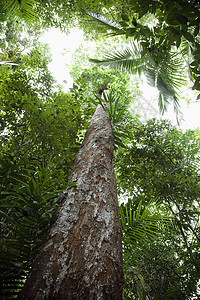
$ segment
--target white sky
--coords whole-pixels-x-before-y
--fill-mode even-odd
[[[70,65],[73,53],[76,49],[83,41],[83,32],[77,29],[72,29],[69,35],[64,34],[58,29],[52,28],[43,35],[39,40],[44,43],[48,43],[50,47],[52,56],[52,61],[49,66],[49,68],[57,82],[59,84],[63,85],[64,90],[67,91],[71,87],[73,82],[69,74],[69,69],[66,65]],[[67,85],[62,81],[67,80]]]
[[[41,37],[40,41],[44,43],[48,43],[51,49],[52,55],[52,61],[49,68],[57,82],[59,84],[63,85],[65,92],[71,87],[73,82],[69,74],[69,67],[66,65],[70,65],[72,56],[73,53],[80,44],[84,42],[83,39],[83,32],[77,29],[72,29],[69,35],[61,33],[59,29],[52,28]],[[181,129],[194,129],[198,127],[200,128],[200,116],[199,118],[200,110],[200,102],[195,101],[195,99],[191,99],[191,103],[189,104],[182,102],[181,105],[181,110],[183,113],[183,117],[184,119],[181,123]],[[155,90],[147,85],[143,84],[143,96],[152,103],[153,94],[155,97]],[[172,107],[164,117],[171,120],[175,125],[175,116]],[[154,104],[154,108],[158,111],[158,107]],[[159,114],[155,113],[157,118],[159,118]],[[67,84],[62,82],[66,79]]]

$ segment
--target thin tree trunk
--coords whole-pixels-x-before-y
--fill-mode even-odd
[[[84,140],[77,155],[70,179],[70,182],[77,182],[76,186],[68,188],[67,195],[57,213],[54,221],[49,231],[45,242],[34,264],[31,272],[19,296],[19,300],[38,299],[36,300],[47,299],[68,300],[75,299],[79,300],[108,299],[118,300],[122,299],[123,277],[121,232],[118,217],[118,208],[116,183],[113,165],[113,137],[111,124],[108,116],[101,106],[98,106],[92,119]]]

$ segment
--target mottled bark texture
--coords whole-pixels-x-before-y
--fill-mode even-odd
[[[116,183],[113,165],[113,136],[110,121],[108,116],[101,106],[98,106],[89,127],[82,145],[77,155],[70,179],[70,182],[76,181],[78,185],[68,188],[67,195],[57,213],[54,222],[49,230],[47,238],[34,264],[32,271],[23,288],[19,296],[19,300],[38,299],[52,299],[63,300],[61,299],[94,300],[110,299],[117,300],[122,299],[123,275],[121,234],[118,216],[118,209]]]

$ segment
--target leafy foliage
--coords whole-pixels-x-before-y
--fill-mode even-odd
[[[12,18],[16,17],[22,19],[22,18],[28,23],[32,22],[38,19],[35,11],[34,9],[34,5],[38,2],[34,0],[12,0],[6,1],[8,0],[2,0],[1,3],[3,12],[4,11],[6,11],[6,17],[8,18]]]
[[[98,14],[94,13],[95,14],[87,12],[84,8],[83,11],[83,12],[90,17],[91,17],[90,20],[94,27],[98,30],[98,29],[102,31],[102,29],[111,30],[110,35],[114,36],[117,35],[121,35],[125,33],[122,26],[118,23],[113,20],[104,18],[104,17]]]
[[[130,79],[128,74],[120,72],[119,70],[113,70],[107,69],[109,70],[102,69],[96,66],[94,66],[90,68],[85,68],[80,74],[76,72],[76,62],[73,68],[73,76],[74,80],[78,83],[79,81],[84,83],[85,85],[84,92],[86,97],[91,97],[89,98],[93,99],[97,96],[95,95],[100,95],[102,94],[104,90],[115,90],[123,99],[128,98],[131,102],[130,97],[131,99],[131,94],[129,90],[129,83]],[[137,92],[136,90],[135,88],[135,92]],[[86,84],[87,81],[87,86]]]
[[[142,49],[142,47],[132,42],[130,46],[116,52],[108,54],[105,58],[101,60],[97,59],[90,59],[90,61],[95,63],[99,65],[103,65],[125,70],[130,72],[134,74],[138,73],[140,76],[143,71],[147,78],[148,83],[152,86],[158,88],[160,95],[159,93],[158,103],[161,113],[165,112],[167,108],[167,104],[172,100],[173,102],[175,110],[178,114],[179,108],[178,100],[180,92],[178,88],[186,82],[185,78],[183,75],[183,66],[180,57],[177,53],[173,52],[165,51],[164,49],[156,51],[156,50],[150,52],[150,48]]]
[[[29,38],[20,38],[24,19],[29,24],[33,21],[46,27],[54,25],[66,31],[78,18],[79,26],[84,29],[88,36],[98,39],[101,32],[105,34],[120,35],[134,40],[131,46],[110,54],[105,64],[120,65],[128,71],[146,74],[150,84],[157,87],[160,91],[159,104],[161,111],[166,110],[167,102],[172,99],[177,110],[177,95],[179,86],[184,83],[181,68],[187,64],[191,78],[194,82],[193,88],[199,90],[199,1],[156,1],[152,0],[124,1],[48,1],[44,0],[34,1],[2,1],[0,4],[2,22],[13,17],[19,22],[10,22],[1,23],[1,62],[9,61],[18,65],[9,65],[4,63],[0,70],[0,125],[1,129],[0,164],[0,187],[1,191],[0,212],[0,292],[0,298],[14,298],[23,284],[48,228],[53,215],[62,198],[76,153],[94,109],[89,100],[92,97],[95,104],[99,101],[108,111],[113,127],[116,146],[116,158],[115,162],[119,193],[128,199],[127,203],[121,205],[119,211],[123,237],[125,276],[124,299],[135,299],[148,297],[156,299],[186,299],[190,297],[199,297],[197,286],[200,274],[199,261],[199,133],[190,131],[183,134],[167,122],[157,122],[153,120],[139,127],[138,122],[131,118],[128,110],[131,99],[128,89],[129,76],[116,70],[101,70],[96,67],[86,70],[81,74],[73,70],[76,81],[70,93],[64,93],[57,88],[57,92],[53,91],[55,84],[47,66],[50,59],[48,48],[36,43],[37,36],[33,32],[40,32],[40,25],[29,28]],[[174,218],[175,226],[169,226],[169,216]],[[102,92],[109,87],[110,92]],[[85,14],[84,9],[90,13]]]
[[[9,299],[12,296],[16,295],[22,285],[26,277],[34,259],[42,242],[47,229],[49,227],[52,216],[57,206],[56,200],[60,192],[57,188],[62,185],[64,179],[62,173],[58,174],[58,172],[55,168],[55,164],[50,159],[46,162],[42,161],[41,166],[39,161],[21,157],[20,161],[16,161],[16,157],[12,154],[3,157],[3,169],[7,168],[7,173],[1,171],[1,202],[0,206],[1,226],[1,238],[0,242],[1,252],[0,261],[1,277],[1,284],[0,295]],[[7,175],[5,179],[2,178]]]
[[[80,75],[79,71],[80,67],[78,62],[76,60],[72,68],[73,72],[73,77],[76,81],[74,82],[85,85],[84,89],[84,96],[89,98],[91,102],[95,105],[101,104],[105,110],[107,110],[112,124],[115,143],[115,151],[119,147],[125,147],[125,143],[128,142],[130,129],[133,122],[138,123],[137,117],[133,117],[130,112],[130,106],[134,106],[135,100],[137,96],[140,92],[137,86],[137,81],[132,84],[132,94],[130,91],[130,79],[129,75],[118,70],[102,69],[95,66],[91,68],[85,68]],[[82,57],[82,52],[78,52]]]
[[[22,286],[49,227],[53,215],[62,198],[62,192],[66,189],[68,177],[70,173],[76,153],[79,147],[79,132],[87,126],[94,110],[89,103],[81,94],[80,88],[76,86],[68,93],[51,91],[54,86],[51,74],[42,80],[42,76],[49,73],[47,65],[48,61],[47,56],[38,55],[44,50],[39,47],[32,49],[31,53],[25,55],[21,54],[22,63],[14,70],[6,65],[0,70],[0,85],[1,89],[0,98],[0,120],[1,130],[0,163],[1,167],[0,176],[0,189],[1,193],[0,210],[0,245],[1,249],[0,260],[0,296],[7,299],[15,298]]]
[[[130,203],[126,204],[121,204],[119,211],[120,221],[123,234],[123,238],[125,251],[130,251],[134,244],[141,243],[145,243],[145,239],[152,241],[156,237],[160,230],[159,226],[165,226],[165,221],[170,221],[170,213],[168,216],[164,210],[161,212],[160,207],[161,203],[156,203],[150,202],[143,207],[141,199],[136,210],[132,210]]]
[[[117,21],[122,27],[118,33],[119,34],[124,34],[126,38],[130,37],[141,42],[143,50],[148,48],[151,53],[155,54],[159,51],[169,52],[172,50],[182,49],[182,44],[187,45],[182,52],[182,54],[187,62],[188,69],[190,74],[190,78],[194,81],[193,89],[199,90],[199,55],[198,57],[199,49],[199,20],[200,16],[199,11],[199,3],[198,2],[183,1],[182,3],[170,1],[166,4],[165,1],[160,1],[159,4],[154,1],[137,1],[134,3],[133,1],[124,6],[124,11],[118,13]],[[111,27],[107,26],[107,30],[111,30]],[[106,27],[106,21],[103,26]],[[93,15],[93,19],[97,17]],[[118,27],[114,31],[115,33]]]
[[[108,92],[104,91],[102,97],[97,96],[97,99],[102,106],[103,106],[104,110],[107,110],[112,125],[113,131],[114,140],[115,144],[115,148],[120,147],[126,148],[125,143],[129,140],[130,136],[130,125],[134,120],[129,111],[130,103],[130,99],[128,98],[123,99],[123,97],[121,97],[120,93],[118,94],[112,90]],[[136,118],[135,121],[137,122]]]
[[[178,299],[185,299],[194,293],[198,297],[198,291],[196,291],[199,277],[199,199],[199,138],[195,136],[194,132],[190,131],[183,133],[172,126],[166,121],[149,120],[147,124],[135,129],[131,144],[126,149],[122,149],[116,153],[116,161],[115,165],[118,184],[122,197],[126,196],[128,200],[127,207],[124,211],[124,216],[130,217],[130,208],[132,212],[131,219],[133,218],[133,211],[137,211],[138,204],[142,202],[145,208],[149,202],[161,203],[161,209],[168,210],[175,222],[176,226],[163,228],[162,233],[151,241],[147,240],[142,246],[129,243],[131,251],[127,258],[129,264],[125,273],[127,280],[125,284],[125,293],[128,295],[136,295],[135,275],[133,273],[131,267],[139,268],[140,274],[144,281],[150,297],[159,297],[162,299],[169,299],[175,297]]]
[[[150,202],[143,207],[141,199],[136,210],[133,210],[130,202],[121,204],[119,208],[119,214],[122,231],[123,250],[123,254],[125,277],[124,299],[135,299],[136,295],[140,298],[146,298],[149,294],[150,290],[148,286],[145,282],[145,280],[141,270],[139,266],[137,266],[138,262],[137,258],[134,258],[133,254],[137,248],[137,255],[145,256],[147,259],[149,249],[151,249],[154,244],[154,241],[158,239],[160,236],[162,237],[164,231],[170,228],[173,229],[173,224],[171,216],[161,207],[161,203]],[[131,287],[128,286],[131,282]]]

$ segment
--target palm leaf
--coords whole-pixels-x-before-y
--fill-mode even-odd
[[[157,88],[162,96],[159,95],[159,107],[162,114],[166,111],[168,102],[173,102],[174,109],[178,117],[179,109],[178,103],[179,95],[179,90],[180,86],[184,85],[186,81],[184,74],[182,57],[178,54],[171,51],[167,51],[156,44],[154,45],[148,46],[149,40],[147,37],[147,42],[142,41],[139,47],[133,42],[124,49],[106,55],[104,59],[90,59],[91,62],[101,65],[109,66],[113,68],[123,69],[133,74],[137,73],[140,75],[143,71],[150,85]],[[119,24],[110,20],[106,20],[102,17],[94,14],[90,14],[86,12],[97,24],[102,24],[112,31],[114,35],[127,34],[127,30],[133,29],[129,28],[124,31]],[[143,35],[141,29],[140,35],[143,37],[147,34]],[[147,26],[144,31],[150,31]],[[147,36],[149,36],[148,32]]]
[[[122,229],[124,246],[126,248],[132,247],[131,245],[138,243],[144,243],[145,240],[149,240],[152,241],[157,235],[161,233],[161,228],[167,226],[172,223],[172,217],[166,214],[160,210],[160,204],[151,202],[142,209],[142,201],[140,201],[136,210],[133,210],[129,204],[124,204],[120,205],[119,210],[119,214],[121,229]]]
[[[53,172],[54,165],[51,157],[48,159],[43,159],[42,162],[36,161],[32,169],[27,168],[26,162],[19,172],[14,172],[9,178],[12,183],[12,188],[4,191],[3,196],[0,202],[0,283],[0,298],[5,299],[14,299],[21,288],[33,262],[43,239],[44,235],[49,227],[50,221],[57,206],[58,198],[61,191],[56,189],[57,183],[57,173]],[[74,182],[68,186],[77,184]]]
[[[183,62],[178,54],[173,52],[156,53],[147,51],[143,51],[139,44],[133,42],[124,49],[106,55],[104,59],[90,59],[90,61],[96,64],[108,66],[112,68],[123,69],[133,74],[137,73],[140,75],[142,71],[146,77],[148,82],[151,86],[156,87],[159,91],[159,96],[158,100],[159,106],[161,113],[165,112],[169,103],[172,102],[177,113],[179,112],[179,107],[178,103],[179,97],[179,88],[185,84],[186,80],[184,76]]]
[[[120,35],[125,34],[125,32],[119,23],[112,20],[106,18],[100,15],[94,13],[90,13],[83,8],[82,7],[82,11],[90,17],[90,23],[93,23],[96,28],[98,27],[99,28],[111,31],[112,32],[108,34],[110,35]]]
[[[132,42],[129,46],[124,49],[119,50],[113,53],[107,54],[104,59],[90,59],[90,62],[92,62],[98,65],[102,65],[111,67],[112,68],[120,69],[125,70],[131,73],[135,74],[136,72],[140,73],[145,61],[144,62],[140,55],[140,50],[139,46]]]
[[[33,21],[39,20],[38,19],[37,15],[34,9],[34,7],[37,3],[37,1],[35,0],[25,0],[21,1],[15,0],[2,0],[1,2],[2,6],[2,10],[6,12],[6,15],[7,17],[12,19],[17,18],[24,19],[27,24],[31,23]]]

